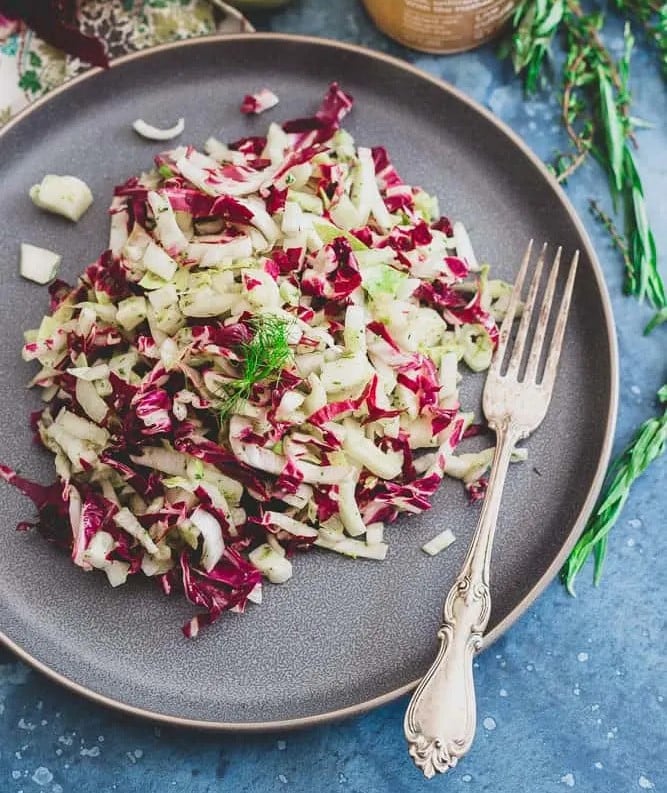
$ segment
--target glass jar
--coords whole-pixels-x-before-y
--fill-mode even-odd
[[[484,43],[498,34],[516,6],[518,0],[362,0],[364,6],[376,25],[388,35],[408,47],[430,53],[452,53],[471,49]]]

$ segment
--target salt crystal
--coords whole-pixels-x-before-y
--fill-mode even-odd
[[[562,776],[560,781],[566,785],[570,787],[575,787],[575,781],[574,777],[572,773],[568,773]]]
[[[53,775],[48,768],[41,766],[37,768],[32,776],[32,780],[37,784],[43,787],[53,781]]]

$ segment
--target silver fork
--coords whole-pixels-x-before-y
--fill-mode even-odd
[[[545,243],[537,260],[506,372],[501,373],[532,252],[532,239],[523,258],[500,333],[499,343],[486,379],[483,397],[483,409],[489,425],[495,432],[497,440],[487,491],[479,522],[461,570],[445,601],[442,625],[437,634],[440,644],[436,659],[414,692],[405,715],[404,728],[411,757],[427,778],[453,767],[471,746],[476,728],[476,709],[472,670],[473,655],[480,648],[491,609],[489,582],[491,550],[506,475],[514,446],[535,430],[545,417],[551,398],[569,310],[579,255],[578,250],[573,256],[556,318],[542,378],[538,381],[539,366],[553,306],[562,248],[556,252],[530,345],[524,376],[519,380],[547,248]]]

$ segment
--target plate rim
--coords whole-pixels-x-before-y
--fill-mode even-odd
[[[591,487],[566,539],[553,561],[534,585],[505,618],[484,636],[480,652],[487,648],[516,622],[554,579],[579,536],[599,495],[606,473],[614,440],[619,398],[619,367],[618,348],[611,301],[601,265],[587,231],[565,192],[544,164],[517,133],[485,107],[448,82],[429,73],[400,58],[353,43],[339,41],[326,37],[285,33],[248,32],[227,34],[215,34],[161,44],[111,60],[110,69],[166,51],[235,41],[258,40],[323,46],[359,54],[402,70],[430,83],[455,98],[486,119],[518,149],[545,180],[565,209],[581,240],[601,297],[601,304],[609,347],[609,411],[604,432],[604,438]],[[358,715],[391,702],[413,690],[420,680],[415,680],[371,699],[341,708],[312,715],[281,720],[246,722],[226,722],[173,715],[140,707],[100,693],[51,668],[25,650],[0,630],[0,646],[4,646],[21,660],[53,681],[97,704],[150,721],[215,732],[260,733],[270,731],[295,729],[327,723]],[[62,84],[24,108],[0,129],[0,140],[33,112],[80,83],[94,78],[107,70],[95,67]]]

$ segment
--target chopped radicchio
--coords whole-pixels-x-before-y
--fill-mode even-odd
[[[157,155],[152,172],[128,179],[114,190],[109,248],[87,267],[74,287],[57,280],[49,287],[50,311],[38,329],[27,333],[22,357],[42,365],[31,383],[42,388],[46,406],[30,419],[38,443],[54,455],[57,478],[49,487],[30,482],[3,464],[0,477],[34,501],[36,522],[20,522],[19,529],[34,528],[67,551],[83,570],[102,569],[114,587],[137,573],[155,578],[166,594],[181,593],[198,611],[182,630],[191,638],[226,611],[244,611],[248,602],[258,602],[262,579],[280,583],[289,578],[296,555],[314,545],[350,555],[384,558],[387,548],[378,524],[427,509],[446,471],[462,468],[454,453],[461,440],[483,431],[459,409],[457,362],[465,355],[464,342],[479,346],[476,363],[497,343],[498,331],[482,277],[470,282],[470,251],[458,252],[451,222],[428,214],[435,201],[400,177],[383,146],[358,150],[341,125],[354,100],[333,82],[314,115],[271,126],[268,136],[251,135],[227,146],[211,138],[204,154],[187,145]],[[276,96],[262,90],[245,98],[241,111],[255,114],[275,104]],[[46,3],[65,15],[48,25],[72,35],[74,3]],[[464,475],[470,501],[482,499],[486,485],[484,464],[477,476]]]

